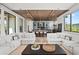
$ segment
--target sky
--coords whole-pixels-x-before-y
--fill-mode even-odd
[[[79,11],[75,11],[77,12],[72,13],[72,23],[74,24],[79,23]],[[70,18],[68,14],[68,18],[66,18],[65,22],[70,23],[70,19],[69,21]]]
[[[79,23],[79,11],[78,11],[72,14],[72,20],[73,24],[78,23]]]

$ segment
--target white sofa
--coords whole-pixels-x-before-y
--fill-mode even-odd
[[[18,47],[20,46],[20,40],[18,39],[14,40],[12,39],[12,35],[8,35],[6,36],[1,36],[0,39],[0,55],[7,55],[17,48]]]
[[[17,33],[15,34],[3,36],[0,36],[0,55],[8,55],[9,54],[14,50],[22,44],[20,43],[25,44],[34,44],[35,40],[35,34],[33,33]]]
[[[24,44],[34,44],[36,37],[34,32],[32,33],[21,33],[20,35],[21,43]]]
[[[60,37],[61,35],[61,33],[47,33],[47,37],[49,45],[50,44],[61,44],[62,38]]]
[[[79,55],[79,44],[77,44],[73,47],[72,52],[73,50],[72,54],[75,55]]]

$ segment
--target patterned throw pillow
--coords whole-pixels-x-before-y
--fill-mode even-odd
[[[16,35],[11,37],[13,38],[11,39],[16,40],[20,38],[18,37],[20,36]]]

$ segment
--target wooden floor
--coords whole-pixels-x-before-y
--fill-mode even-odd
[[[9,54],[10,55],[21,55],[21,54],[23,51],[27,46],[27,44],[23,45],[20,46]],[[44,44],[48,43],[47,38],[45,37],[37,37],[35,41],[35,43],[39,44],[40,42],[41,44],[44,43]],[[71,55],[71,53],[69,53],[63,46],[59,46],[64,49],[65,52],[69,55]]]
[[[48,42],[47,37],[36,37],[35,44],[48,44]]]
[[[20,46],[10,53],[9,55],[21,55],[22,51],[26,48],[24,47],[27,47],[27,45],[22,45]]]

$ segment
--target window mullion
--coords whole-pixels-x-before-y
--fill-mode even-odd
[[[70,33],[72,30],[72,14],[70,14]]]

